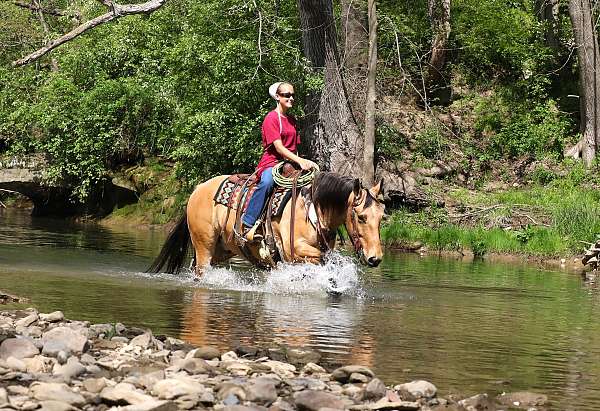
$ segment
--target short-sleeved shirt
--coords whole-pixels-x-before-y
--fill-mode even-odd
[[[257,167],[257,174],[260,175],[264,169],[272,167],[283,160],[282,156],[278,153],[273,144],[276,140],[280,139],[284,147],[295,153],[300,142],[299,136],[296,130],[296,120],[291,116],[286,116],[281,113],[281,127],[277,111],[273,110],[267,114],[262,125],[262,142],[264,151]]]

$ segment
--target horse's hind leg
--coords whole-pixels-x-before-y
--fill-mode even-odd
[[[194,244],[195,252],[195,265],[194,270],[196,275],[201,277],[204,272],[204,269],[210,264],[213,256],[214,250],[214,245],[210,244],[201,243],[199,244]]]

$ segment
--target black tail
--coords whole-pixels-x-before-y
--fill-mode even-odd
[[[165,273],[178,274],[184,265],[190,243],[190,235],[187,220],[187,213],[184,213],[177,224],[170,233],[158,256],[146,272],[151,273],[158,273],[166,265]]]

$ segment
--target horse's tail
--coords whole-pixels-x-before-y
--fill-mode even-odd
[[[159,254],[152,264],[146,272],[151,273],[158,273],[166,265],[165,273],[178,274],[184,265],[191,239],[187,222],[187,214],[185,211],[176,226],[172,229]]]

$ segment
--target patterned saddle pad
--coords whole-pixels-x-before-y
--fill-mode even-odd
[[[229,207],[235,210],[239,202],[240,196],[242,196],[243,212],[245,212],[252,194],[256,190],[256,185],[252,185],[249,190],[246,187],[242,193],[241,189],[249,175],[233,175],[222,182],[214,197],[215,202]],[[273,194],[272,209],[272,217],[279,217],[291,197],[291,190],[287,190],[280,188],[276,188]]]

